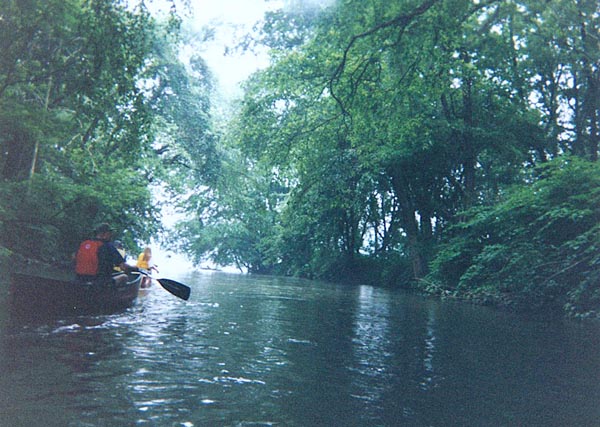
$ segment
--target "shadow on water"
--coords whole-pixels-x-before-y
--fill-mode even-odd
[[[0,330],[0,425],[21,426],[37,425],[41,418],[46,426],[214,426],[278,425],[293,426],[495,426],[499,425],[594,426],[600,417],[600,329],[595,325],[525,318],[481,307],[423,299],[403,292],[366,286],[344,286],[299,280],[202,272],[180,278],[194,288],[189,301],[181,301],[156,286],[133,307],[117,314],[48,319],[42,322],[4,321]]]

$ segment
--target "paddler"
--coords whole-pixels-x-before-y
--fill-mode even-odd
[[[90,282],[102,284],[109,283],[125,283],[128,279],[126,274],[122,274],[113,275],[115,267],[119,267],[124,273],[128,273],[134,271],[138,271],[137,267],[126,264],[124,258],[112,242],[113,231],[110,225],[106,223],[102,223],[94,230],[95,237],[91,239],[86,240],[81,243],[75,257],[75,271],[79,280],[86,282]]]

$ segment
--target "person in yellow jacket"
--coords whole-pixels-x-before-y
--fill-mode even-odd
[[[152,258],[152,253],[150,248],[146,247],[143,252],[139,254],[137,261],[137,267],[141,269],[145,270],[151,273],[151,270],[158,272],[157,266],[153,264],[151,260]],[[148,277],[144,277],[141,287],[146,288],[150,287],[152,278]]]

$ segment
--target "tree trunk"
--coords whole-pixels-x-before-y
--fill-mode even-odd
[[[409,195],[410,188],[404,177],[397,177],[393,180],[394,190],[400,204],[400,216],[403,230],[405,231],[407,238],[407,250],[412,263],[413,271],[413,277],[418,279],[424,277],[427,273],[427,264],[424,256],[422,252],[422,245],[420,240],[418,223],[417,218],[417,211]]]
[[[29,179],[30,185],[28,191],[31,189],[31,184],[33,177],[35,173],[39,151],[39,147],[40,141],[39,137],[35,137],[33,152],[32,157],[31,164],[29,172]],[[48,86],[44,103],[44,115],[48,111],[50,99],[51,89],[52,91],[53,81],[52,76],[50,76],[48,80]]]
[[[466,208],[471,207],[474,201],[476,184],[475,185],[476,158],[472,130],[474,125],[473,108],[472,87],[473,83],[471,78],[466,78],[463,85],[463,121],[464,127],[462,137],[463,161],[463,173],[465,197],[464,204]]]

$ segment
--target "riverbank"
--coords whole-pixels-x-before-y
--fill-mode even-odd
[[[438,284],[423,279],[415,282],[411,289],[424,296],[446,300],[451,300],[484,306],[492,307],[499,310],[513,312],[517,314],[524,314],[554,318],[561,317],[567,319],[600,321],[600,311],[594,308],[584,310],[581,306],[569,301],[569,295],[552,299],[547,299],[542,296],[533,295],[502,292],[492,285],[471,289],[449,290]]]
[[[400,288],[428,298],[459,301],[465,303],[491,307],[503,311],[555,318],[560,317],[572,319],[600,321],[600,310],[592,308],[586,309],[569,301],[568,295],[548,299],[547,295],[501,292],[498,286],[488,285],[470,289],[465,288],[449,289],[440,284],[425,278],[416,280],[410,277],[408,265],[403,263],[394,266],[384,265],[363,259],[363,261],[336,268],[336,274],[328,274],[323,280],[338,284],[343,283],[357,285],[363,284],[384,288]],[[69,265],[54,265],[38,260],[26,258],[17,254],[11,254],[6,248],[0,248],[0,268],[3,278],[0,282],[6,291],[11,271],[16,271],[52,278],[64,278],[70,275]],[[167,256],[160,265],[166,267],[173,257]],[[279,275],[266,275],[274,278]]]
[[[426,297],[457,301],[484,306],[493,307],[499,310],[555,318],[560,317],[572,319],[587,319],[600,320],[600,307],[594,292],[595,286],[589,286],[591,278],[581,283],[561,283],[555,282],[551,285],[540,286],[537,279],[525,285],[508,287],[503,284],[495,283],[491,280],[483,284],[476,283],[450,285],[447,276],[445,281],[429,276],[419,279],[413,278],[409,260],[397,257],[374,259],[366,257],[358,257],[349,262],[341,262],[329,268],[321,279],[336,283],[347,283],[386,288],[402,288]],[[516,276],[512,281],[519,281]]]

